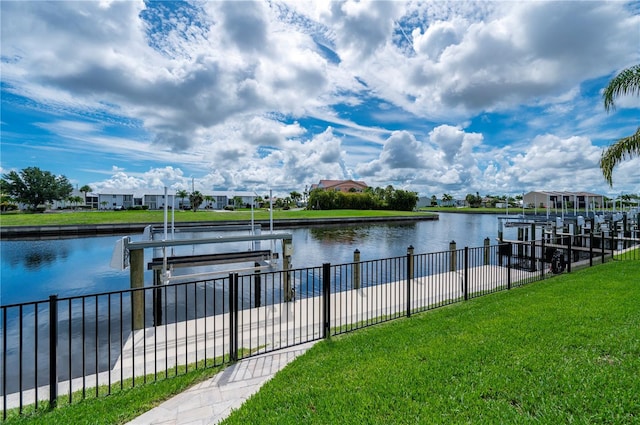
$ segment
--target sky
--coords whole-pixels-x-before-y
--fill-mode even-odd
[[[625,161],[614,170],[612,188],[606,184],[598,165],[602,150],[616,140],[634,133],[640,121],[640,97],[619,97],[614,111],[604,111],[601,91],[618,71],[640,62],[640,2],[606,1],[419,2],[409,1],[217,1],[183,2],[101,1],[2,1],[1,6],[1,126],[0,169],[2,173],[34,166],[68,178],[76,188],[87,184],[96,192],[159,192],[163,189],[211,191],[232,190],[280,194],[303,191],[321,179],[354,179],[372,186],[411,190],[422,196],[519,194],[535,190],[589,191],[603,194],[640,193],[640,158]]]

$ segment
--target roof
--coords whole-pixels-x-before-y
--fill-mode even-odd
[[[596,197],[600,197],[604,195],[587,192],[578,192],[556,191],[547,191],[542,190],[538,191],[532,191],[528,193],[540,193],[545,195],[554,196],[581,196]]]
[[[320,180],[319,184],[315,185],[316,184],[312,185],[312,189],[318,187],[326,189],[338,186],[347,183],[351,183],[355,185],[360,186],[367,189],[368,185],[364,181],[344,180],[332,180],[326,179],[328,180]]]

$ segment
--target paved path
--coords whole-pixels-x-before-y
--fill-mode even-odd
[[[200,425],[217,424],[228,416],[232,410],[237,409],[266,382],[291,361],[315,344],[316,341],[245,359],[226,368],[214,377],[192,387],[128,423],[134,425]]]

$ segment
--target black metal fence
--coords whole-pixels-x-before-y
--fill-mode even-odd
[[[118,390],[185,373],[196,368],[209,367],[343,333],[412,314],[537,281],[551,275],[609,260],[640,260],[640,239],[591,236],[566,237],[552,242],[548,240],[504,243],[490,246],[487,239],[482,247],[457,249],[454,243],[449,251],[414,255],[412,246],[400,257],[308,268],[266,272],[261,270],[242,275],[233,273],[221,278],[64,298],[53,295],[47,300],[0,307],[2,418],[44,405],[54,407],[60,402],[69,403],[89,397],[99,397]]]

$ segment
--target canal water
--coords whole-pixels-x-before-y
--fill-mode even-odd
[[[0,306],[46,300],[52,293],[62,298],[124,290],[129,288],[129,271],[110,268],[113,249],[122,236],[19,241],[1,241]],[[280,230],[293,235],[292,268],[318,267],[324,263],[343,264],[352,262],[354,250],[359,249],[362,261],[405,256],[410,244],[416,254],[449,250],[450,241],[456,241],[458,248],[481,246],[487,236],[495,243],[498,227],[497,215],[450,214],[440,214],[440,220],[402,223],[321,226]],[[131,318],[129,310],[122,307],[131,303],[129,293],[123,295],[77,298],[73,301],[61,301],[58,307],[59,327],[58,344],[62,349],[58,373],[60,380],[111,370],[120,353],[121,342],[131,331]],[[44,303],[37,306],[11,308],[0,328],[0,341],[6,331],[6,370],[7,394],[47,383],[49,360],[46,341],[49,330],[48,305]],[[224,298],[224,290],[213,281],[203,285],[175,287],[163,296],[174,294],[174,299],[167,304],[173,306],[174,317],[167,311],[161,320],[172,323],[225,311]],[[212,246],[189,246],[177,247],[176,255],[184,255],[208,253]],[[265,303],[280,288],[267,289],[266,274],[264,278]],[[230,251],[248,250],[247,241],[235,245]],[[146,271],[145,286],[153,285],[153,273]],[[187,303],[189,291],[200,291],[194,302]],[[160,254],[156,252],[145,252],[145,262]],[[152,306],[152,291],[148,291],[145,306]],[[190,238],[195,236],[188,232],[176,234],[177,238]],[[249,295],[243,292],[243,305],[250,305]],[[153,322],[152,314],[146,314],[147,326]],[[133,240],[142,240],[142,235],[130,235]],[[315,281],[309,290],[320,291]],[[261,248],[266,249],[271,242],[263,241]],[[282,253],[279,242],[275,248]],[[213,249],[222,249],[217,243]]]
[[[122,236],[103,237],[20,241],[1,241],[0,296],[0,305],[6,305],[47,299],[52,293],[62,297],[90,294],[129,289],[129,272],[110,268],[110,262],[114,246]],[[294,250],[292,260],[292,268],[314,267],[327,263],[338,264],[352,262],[354,249],[360,250],[362,261],[406,255],[407,246],[412,245],[416,254],[448,250],[450,241],[456,241],[458,248],[480,246],[488,236],[493,244],[497,235],[498,220],[496,215],[442,213],[439,220],[384,224],[336,225],[278,230],[292,234]],[[153,277],[148,271],[144,283],[151,285]],[[133,240],[140,240],[142,235],[131,235]],[[145,253],[145,260],[149,261],[151,254]],[[268,242],[262,242],[264,248]]]

